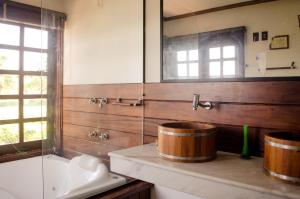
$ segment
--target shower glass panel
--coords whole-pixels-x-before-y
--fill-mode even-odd
[[[28,58],[25,62],[24,70],[33,70],[35,65],[40,66],[38,79],[35,75],[27,76],[24,80],[27,86],[25,92],[39,92],[41,102],[30,99],[24,102],[25,107],[41,107],[41,111],[39,114],[42,118],[39,132],[42,139],[43,149],[43,169],[44,197],[72,196],[78,194],[75,198],[83,198],[94,195],[127,183],[130,180],[110,172],[108,152],[115,151],[143,144],[143,83],[143,1],[137,0],[97,0],[93,1],[81,0],[66,0],[62,1],[42,0],[42,30],[38,34],[35,30],[29,29],[25,30],[33,35],[40,35],[41,40],[25,44],[30,47],[41,46],[40,52],[27,54]],[[54,160],[61,163],[62,167],[53,169],[48,160]],[[29,133],[25,135],[24,139],[33,140],[37,138]],[[25,108],[25,115],[38,115],[37,113],[28,112]],[[40,86],[30,86],[33,82],[38,82]],[[103,188],[103,182],[108,183],[109,187]],[[41,59],[35,60],[38,55]]]
[[[48,55],[50,50],[47,45],[48,41],[47,36],[47,32],[42,30],[41,17],[41,1],[35,1],[33,6],[13,1],[0,1],[0,198],[17,198],[24,199],[28,198],[35,199],[47,198],[44,193],[43,178],[43,162],[41,154],[46,152],[51,153],[50,149],[54,149],[49,143],[53,140],[48,130],[51,123],[49,124],[51,113],[48,109],[51,99],[49,99],[48,72]]]

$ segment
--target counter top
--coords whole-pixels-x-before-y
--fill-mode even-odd
[[[155,144],[149,144],[123,150],[111,152],[109,155],[111,159],[111,167],[113,171],[125,175],[139,179],[187,193],[207,198],[217,198],[221,196],[224,198],[239,198],[240,195],[246,196],[241,198],[255,198],[259,197],[268,198],[300,198],[300,186],[285,183],[271,178],[263,173],[263,158],[253,158],[250,160],[240,160],[239,155],[228,153],[218,152],[218,158],[214,161],[203,163],[181,163],[168,161],[159,157]],[[261,194],[256,196],[253,193]]]

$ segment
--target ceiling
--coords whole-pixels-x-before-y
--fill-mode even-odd
[[[192,12],[204,10],[217,7],[233,4],[250,1],[252,0],[163,0],[164,2],[164,17],[168,17],[175,16]]]

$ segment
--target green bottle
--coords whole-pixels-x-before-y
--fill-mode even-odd
[[[244,125],[243,128],[243,147],[241,157],[243,159],[250,159],[250,153],[248,143],[248,137],[249,139],[248,130],[248,125]]]

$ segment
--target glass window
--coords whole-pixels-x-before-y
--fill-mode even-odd
[[[223,64],[223,75],[226,76],[234,76],[235,74],[235,70],[236,66],[235,65],[235,61],[224,61]]]
[[[189,61],[196,61],[200,58],[197,57],[199,57],[198,52],[198,50],[190,50],[189,53]]]
[[[18,70],[19,68],[19,52],[20,51],[16,50],[0,49],[0,69],[3,70]]]
[[[47,69],[47,53],[31,52],[25,51],[24,54],[24,70],[27,71],[46,71]]]
[[[221,66],[220,62],[210,62],[209,65],[209,76],[212,77],[219,77],[221,72]]]
[[[4,125],[0,125],[0,145],[5,145],[18,143],[19,141],[19,124],[6,124]]]
[[[43,49],[47,49],[48,47],[48,31],[43,30],[39,29],[26,27],[25,29],[24,27],[24,46],[27,47]]]
[[[24,142],[34,141],[39,140],[46,139],[47,137],[47,122],[43,121],[44,122],[34,122],[24,123]]]
[[[24,76],[24,94],[30,95],[39,94],[46,94],[47,92],[47,77],[45,76]]]
[[[17,95],[19,92],[19,76],[17,75],[8,75],[0,74],[0,95]]]
[[[178,64],[178,75],[179,77],[183,77],[187,76],[187,64]]]
[[[187,61],[187,51],[178,51],[177,54],[177,61],[180,61],[178,62],[183,61]]]
[[[18,119],[19,117],[19,100],[11,99],[5,100],[7,99],[1,99],[0,102],[0,120]]]
[[[9,45],[19,46],[20,44],[20,27],[15,25],[6,24],[2,23],[0,23],[0,44]]]
[[[223,58],[234,58],[235,56],[235,46],[224,46],[223,49]]]
[[[209,59],[220,59],[221,57],[221,48],[219,47],[213,47],[215,48],[210,48],[209,51]]]
[[[199,70],[198,72],[199,68],[198,63],[190,63],[189,66],[189,76],[192,77],[198,77],[199,75]]]
[[[24,99],[24,118],[31,118],[46,117],[47,115],[47,99]]]

